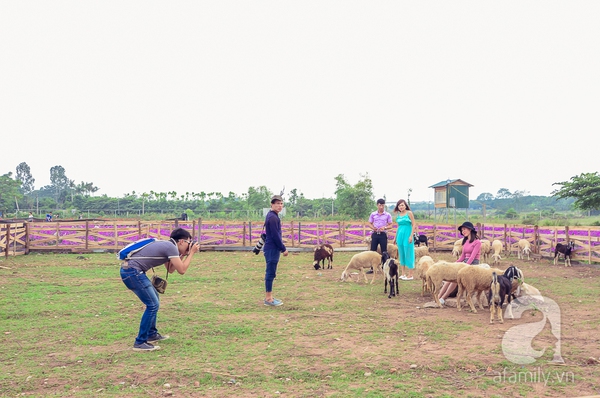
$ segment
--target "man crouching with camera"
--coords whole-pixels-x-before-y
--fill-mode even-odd
[[[274,298],[272,292],[273,282],[275,278],[280,255],[287,256],[288,252],[283,242],[282,237],[281,221],[278,214],[283,210],[283,200],[281,195],[274,195],[271,200],[271,209],[268,213],[265,220],[265,231],[266,237],[263,249],[266,262],[265,285],[266,292],[265,297],[264,304],[268,306],[279,306],[284,303],[280,300]]]
[[[132,348],[137,351],[151,351],[160,349],[159,345],[155,345],[151,343],[168,339],[167,335],[161,335],[156,328],[157,314],[159,307],[159,294],[146,274],[151,268],[154,275],[154,268],[164,264],[168,273],[178,272],[183,275],[187,270],[195,253],[200,249],[198,243],[193,242],[191,234],[182,228],[176,228],[170,235],[170,240],[158,240],[148,244],[132,255],[130,259],[122,264],[120,272],[123,283],[137,296],[146,307],[141,319],[138,335]]]

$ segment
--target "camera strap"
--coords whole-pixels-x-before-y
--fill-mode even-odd
[[[168,276],[169,272],[167,269],[166,276],[165,280],[168,280]],[[152,267],[153,275],[155,276],[156,274],[154,270],[154,267]]]

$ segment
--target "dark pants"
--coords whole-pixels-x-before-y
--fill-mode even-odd
[[[381,248],[382,253],[387,251],[387,234],[384,232],[376,233],[378,232],[373,232],[371,236],[372,240],[371,241],[371,251],[376,251],[378,244]]]
[[[277,249],[271,250],[264,251],[264,256],[266,261],[265,284],[265,292],[272,292],[273,282],[276,277],[277,266],[280,258],[280,251]]]

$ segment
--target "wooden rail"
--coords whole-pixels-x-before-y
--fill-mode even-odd
[[[115,252],[133,241],[147,237],[167,239],[174,228],[181,227],[190,231],[203,250],[233,248],[231,249],[251,248],[259,239],[263,226],[263,222],[235,221],[220,222],[199,219],[187,221],[172,220],[164,221],[79,220],[73,221],[0,223],[0,248],[6,256],[48,251],[55,252],[81,252],[104,251]],[[506,253],[515,253],[519,239],[528,239],[534,253],[543,257],[553,257],[555,244],[574,241],[577,246],[572,259],[592,263],[600,263],[600,228],[584,227],[541,227],[529,225],[488,225],[476,224],[481,238],[501,241]],[[371,234],[367,222],[326,222],[282,221],[283,241],[288,247],[311,249],[320,244],[327,243],[336,247],[360,250],[365,248],[364,238]],[[418,233],[428,236],[430,251],[451,251],[456,240],[461,237],[455,224],[418,224]],[[395,230],[387,234],[391,242],[395,241]]]

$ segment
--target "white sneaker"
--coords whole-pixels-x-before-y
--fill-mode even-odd
[[[399,279],[404,280],[406,280],[407,277],[405,275],[401,275],[399,278]]]
[[[442,298],[439,299],[441,305],[445,305],[445,300]]]
[[[413,280],[413,277],[405,277],[404,280],[408,281]]]

